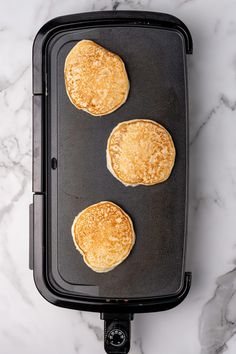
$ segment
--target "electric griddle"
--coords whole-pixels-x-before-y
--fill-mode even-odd
[[[192,54],[192,39],[187,27],[175,17],[160,13],[129,11],[107,11],[71,15],[53,19],[42,27],[35,38],[33,50],[33,203],[30,207],[30,267],[33,271],[35,283],[39,291],[47,300],[56,305],[79,310],[99,312],[105,321],[105,350],[109,353],[129,353],[130,324],[134,313],[166,310],[175,307],[184,299],[190,288],[191,274],[185,271],[185,262],[188,186],[188,110],[186,54]],[[144,118],[159,122],[171,133],[176,149],[176,160],[171,176],[166,182],[151,186],[126,187],[113,177],[106,167],[106,143],[112,129],[121,121]],[[64,65],[67,54],[76,43],[83,39],[90,39],[119,55],[125,62],[131,86],[127,102],[116,111],[104,117],[95,117],[73,107],[66,93],[64,79]],[[113,270],[107,273],[96,273],[87,266],[73,244],[71,228],[74,217],[87,206],[103,200],[110,200],[121,206],[133,219],[136,235],[136,243],[128,258]]]

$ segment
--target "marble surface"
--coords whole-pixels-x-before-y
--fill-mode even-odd
[[[134,354],[215,354],[223,353],[232,354],[236,351],[236,146],[236,0],[221,1],[217,0],[123,0],[119,1],[103,0],[20,0],[0,0],[0,42],[1,46],[0,67],[0,216],[0,354],[26,354],[103,353],[103,324],[98,315],[54,307],[40,296],[33,283],[32,272],[28,270],[28,205],[32,202],[31,183],[31,49],[34,36],[43,23],[56,16],[78,12],[113,9],[134,9],[166,12],[175,15],[184,21],[191,31],[194,42],[194,55],[188,58],[190,111],[190,182],[187,269],[193,273],[193,282],[190,294],[180,306],[168,312],[136,315],[132,325],[132,348],[130,352]]]

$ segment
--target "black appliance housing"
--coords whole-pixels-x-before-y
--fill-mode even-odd
[[[44,298],[55,305],[79,310],[99,312],[105,321],[105,350],[109,353],[129,353],[130,324],[134,313],[161,311],[173,308],[183,301],[189,291],[191,283],[191,273],[185,271],[185,260],[188,188],[188,107],[186,54],[192,54],[192,40],[188,28],[176,17],[161,13],[134,11],[106,11],[63,16],[50,21],[41,28],[34,41],[33,54],[33,202],[30,206],[30,267],[33,271],[36,286]],[[133,188],[126,188],[110,174],[106,167],[105,156],[106,143],[110,132],[120,121],[146,117],[155,120],[164,125],[172,135],[177,151],[175,167],[170,177],[166,182],[150,187],[140,186]],[[128,100],[120,109],[107,116],[97,118],[75,108],[67,97],[64,81],[64,61],[70,49],[81,39],[91,39],[121,56],[125,63],[131,84]],[[135,246],[127,260],[112,271],[104,274],[95,273],[87,267],[73,245],[70,229],[74,217],[84,208],[101,200],[111,200],[123,207],[132,217],[137,237]]]

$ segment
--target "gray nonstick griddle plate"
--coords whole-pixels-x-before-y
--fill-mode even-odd
[[[187,175],[187,108],[186,85],[186,52],[184,36],[176,30],[152,27],[147,25],[133,26],[113,25],[90,28],[68,29],[52,37],[46,49],[47,93],[46,109],[48,138],[47,145],[47,240],[49,249],[47,263],[51,279],[67,294],[80,294],[110,298],[138,298],[163,297],[177,294],[183,285],[186,225]],[[125,187],[113,177],[106,167],[106,145],[110,132],[121,121],[139,118],[151,119],[163,125],[172,135],[176,149],[176,161],[172,174],[166,182],[153,186]],[[64,81],[64,65],[66,56],[74,45],[82,39],[90,39],[121,56],[126,65],[131,87],[127,101],[120,109],[104,117],[94,117],[74,107],[67,96]],[[86,207],[103,200],[109,200],[121,206],[133,219],[136,235],[136,243],[129,257],[111,272],[101,274],[94,272],[86,266],[81,255],[76,251],[71,234],[71,227],[74,217]]]

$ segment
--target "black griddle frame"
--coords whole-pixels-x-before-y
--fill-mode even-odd
[[[47,77],[45,77],[45,48],[49,40],[59,31],[65,31],[74,27],[99,27],[105,25],[141,25],[159,27],[179,31],[184,37],[185,42],[186,54],[192,54],[192,39],[189,30],[179,19],[170,15],[159,13],[132,11],[106,11],[71,15],[55,18],[44,25],[40,30],[35,38],[33,50],[33,193],[34,191],[33,202],[30,206],[30,267],[33,271],[35,283],[39,291],[44,298],[55,305],[68,308],[87,311],[100,312],[102,318],[105,322],[105,350],[109,353],[128,353],[129,349],[130,325],[134,313],[162,311],[170,309],[181,303],[188,293],[191,285],[191,273],[185,272],[183,285],[178,294],[174,296],[168,296],[147,298],[117,299],[106,299],[93,296],[87,297],[83,295],[77,296],[67,293],[58,287],[47,275],[47,264],[46,255],[48,251],[45,237],[46,229],[45,223],[46,217],[46,200],[47,196],[46,187],[46,163],[44,109],[44,105],[47,94]],[[123,334],[124,342],[118,338],[119,334]]]

